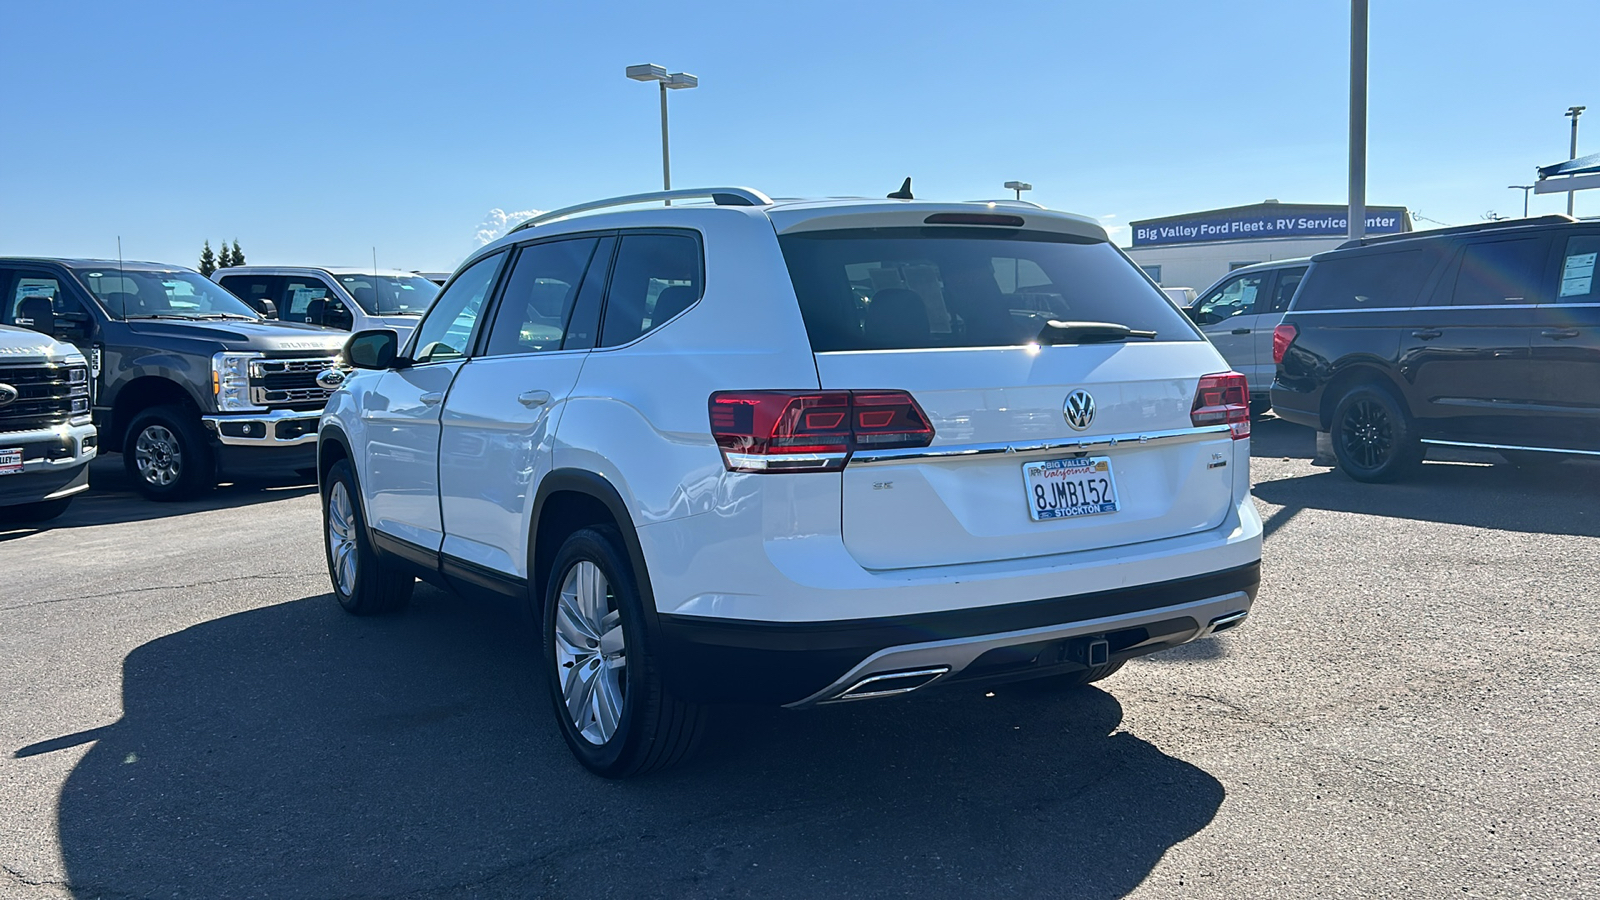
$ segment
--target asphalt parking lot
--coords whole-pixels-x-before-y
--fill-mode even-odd
[[[1244,629],[1131,665],[1096,689],[1048,697],[1012,690],[938,693],[803,712],[725,710],[711,744],[693,763],[649,779],[613,784],[584,773],[561,744],[520,616],[423,587],[406,615],[370,621],[345,617],[328,594],[314,488],[285,483],[228,486],[199,502],[155,506],[126,491],[115,456],[95,463],[96,489],[50,529],[0,531],[0,897],[685,897],[708,896],[1120,897],[1581,897],[1600,884],[1600,682],[1596,677],[1600,467],[1568,463],[1525,470],[1473,461],[1429,464],[1414,484],[1369,487],[1310,464],[1311,433],[1271,419],[1257,424],[1254,476],[1268,535],[1263,593]]]

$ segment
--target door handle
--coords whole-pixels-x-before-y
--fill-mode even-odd
[[[535,408],[543,405],[549,402],[551,398],[551,394],[547,391],[541,390],[531,390],[522,393],[517,396],[518,402],[529,408]]]
[[[419,399],[424,405],[431,406],[438,405],[443,399],[445,395],[441,392],[428,392],[420,395]]]
[[[1578,337],[1580,332],[1576,329],[1552,329],[1542,331],[1541,336],[1549,339],[1560,340]]]
[[[1427,329],[1425,330],[1418,330],[1411,333],[1413,337],[1426,341],[1435,339],[1442,336],[1442,332],[1434,329]]]
[[[1234,335],[1246,335],[1252,333],[1252,330],[1248,328],[1235,328],[1230,333]]]

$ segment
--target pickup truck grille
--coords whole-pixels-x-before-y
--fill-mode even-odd
[[[267,359],[253,360],[250,364],[250,398],[253,405],[295,410],[319,410],[324,406],[331,391],[317,384],[316,376],[323,371],[340,365],[337,357],[304,359]]]
[[[17,391],[16,399],[0,408],[0,432],[14,432],[46,428],[67,423],[74,415],[84,416],[89,412],[87,367],[46,364],[29,365],[0,365],[0,384],[8,385]]]

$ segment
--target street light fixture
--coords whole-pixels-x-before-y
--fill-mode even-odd
[[[1571,132],[1570,159],[1577,159],[1578,125],[1579,118],[1586,108],[1585,106],[1572,106],[1564,115],[1571,117]],[[1575,192],[1568,191],[1567,215],[1571,216],[1574,212],[1574,204]]]
[[[1009,181],[1004,184],[1005,189],[1013,189],[1016,193],[1016,199],[1020,200],[1021,191],[1031,191],[1033,188],[1031,184],[1019,181]]]
[[[1528,203],[1529,193],[1536,187],[1533,185],[1509,185],[1507,189],[1516,189],[1524,191],[1524,218],[1528,218]]]
[[[668,128],[667,90],[693,89],[698,86],[698,77],[685,73],[669,73],[665,67],[653,64],[627,66],[625,75],[630,79],[643,82],[655,82],[659,83],[662,142],[663,170],[663,190],[670,190],[670,158]]]

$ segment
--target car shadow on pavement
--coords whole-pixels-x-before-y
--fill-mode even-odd
[[[67,511],[57,519],[37,524],[12,524],[0,517],[0,543],[46,530],[144,521],[224,508],[235,508],[316,493],[317,487],[314,479],[291,474],[271,475],[225,483],[192,499],[163,502],[150,501],[137,492],[134,482],[123,469],[121,455],[97,458],[91,462],[91,489],[76,496]]]
[[[59,809],[60,848],[75,896],[597,896],[1121,896],[1142,882],[1168,849],[1208,825],[1225,797],[1213,776],[1118,728],[1123,710],[1111,694],[1092,688],[1044,697],[996,687],[799,712],[742,708],[723,710],[706,751],[681,768],[624,783],[594,778],[572,761],[554,725],[528,631],[516,614],[419,587],[413,608],[399,617],[349,618],[325,595],[231,615],[149,642],[125,658],[122,719],[75,735],[54,735],[13,752],[21,758],[95,741],[63,785]]]

